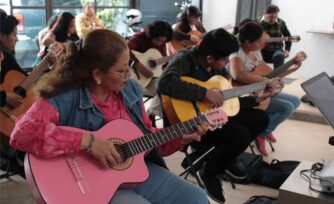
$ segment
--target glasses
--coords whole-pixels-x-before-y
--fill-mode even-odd
[[[116,74],[121,77],[124,78],[126,78],[130,76],[129,74],[131,73],[130,70],[133,65],[134,65],[135,61],[134,61],[130,59],[126,69],[123,71],[117,71]]]

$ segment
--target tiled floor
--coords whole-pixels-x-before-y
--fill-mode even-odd
[[[326,125],[310,123],[292,120],[288,120],[279,126],[274,133],[278,137],[278,142],[274,144],[276,151],[270,154],[265,160],[270,161],[275,158],[281,160],[307,160],[317,162],[328,161],[334,158],[334,146],[330,146],[328,143],[329,136],[334,135],[334,131],[330,126]],[[0,182],[0,204],[27,204],[34,203],[29,190],[23,179],[14,177],[15,181],[4,181]],[[277,196],[279,191],[272,189],[252,184],[250,185],[237,185],[236,189],[232,189],[230,183],[225,182],[223,186],[226,199],[228,204],[239,204],[245,202],[250,197],[254,195],[260,195]],[[179,174],[182,170],[180,164],[183,158],[183,154],[178,152],[166,158],[167,163],[169,167],[175,174]],[[299,85],[301,80],[297,80],[292,83],[292,85],[286,85],[285,91],[300,96],[304,94]],[[303,103],[299,109],[319,114],[317,109]],[[161,122],[157,123],[161,126]],[[215,203],[213,200],[211,203]]]

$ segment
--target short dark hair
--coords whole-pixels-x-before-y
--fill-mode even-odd
[[[262,28],[258,23],[254,22],[248,22],[239,28],[239,32],[238,37],[240,43],[243,44],[247,41],[252,42],[256,41],[256,40],[260,39],[263,33],[263,29]]]
[[[200,55],[205,56],[212,56],[215,60],[222,58],[227,57],[231,54],[236,52],[239,50],[239,46],[238,41],[235,36],[234,36],[225,30],[221,28],[219,28],[206,33],[203,39],[198,47],[198,51]]]
[[[5,27],[5,23],[7,16],[6,12],[4,10],[0,9],[0,33],[2,33]]]
[[[185,12],[188,17],[192,16],[194,17],[198,17],[202,16],[202,12],[195,6],[191,5],[193,6],[190,6],[186,7]]]
[[[19,23],[19,22],[14,16],[10,15],[9,15],[5,18],[4,22],[1,22],[1,33],[5,34],[3,35],[8,35],[13,32],[15,28]]]
[[[271,4],[267,6],[266,10],[266,14],[277,13],[280,11],[278,6],[274,5],[275,4]]]
[[[167,38],[167,42],[171,40],[172,39],[173,31],[171,25],[167,22],[162,20],[158,20],[153,22],[147,26],[147,33],[149,38],[151,39],[161,37],[165,37]]]

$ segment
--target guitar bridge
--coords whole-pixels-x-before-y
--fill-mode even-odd
[[[83,195],[89,192],[90,190],[85,180],[84,181],[84,177],[78,165],[76,160],[73,158],[69,158],[68,157],[67,162],[72,172],[80,190]]]

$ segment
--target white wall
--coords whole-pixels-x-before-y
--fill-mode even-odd
[[[211,30],[217,28],[230,24],[235,24],[236,12],[237,4],[237,0],[203,0],[203,23],[205,27],[207,30]]]
[[[334,34],[320,34],[308,33],[309,30],[331,30],[334,18],[334,0],[272,0],[272,3],[278,5],[281,11],[278,15],[285,20],[292,35],[298,35],[301,37],[301,41],[297,43],[293,43],[291,51],[291,56],[295,56],[296,52],[303,51],[309,56],[303,63],[302,67],[296,72],[292,74],[292,77],[310,77],[315,75],[320,72],[325,71],[330,75],[334,75]],[[203,22],[208,31],[212,29],[231,23],[234,24],[236,15],[237,0],[203,0]]]

